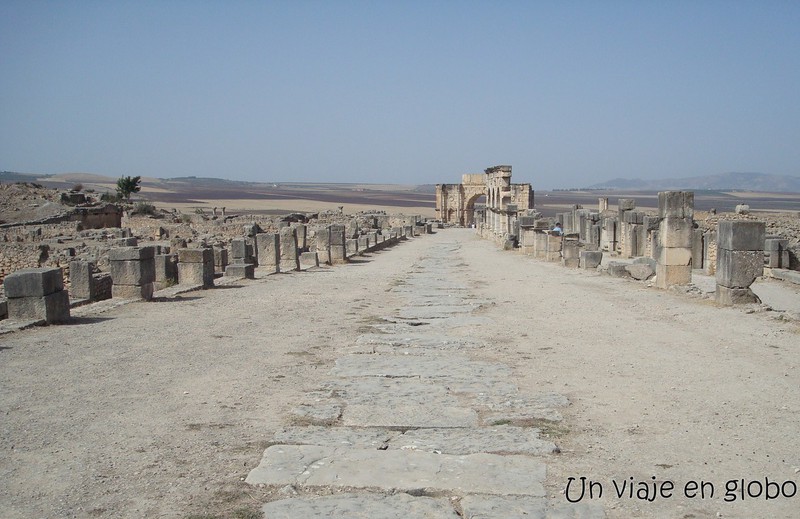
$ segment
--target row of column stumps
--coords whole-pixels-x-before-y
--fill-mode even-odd
[[[257,233],[251,244],[245,239],[236,239],[231,241],[231,255],[234,263],[227,264],[227,250],[208,247],[190,248],[182,247],[172,254],[159,254],[161,246],[135,246],[135,238],[131,238],[131,245],[109,249],[109,273],[97,273],[94,262],[75,260],[70,263],[70,280],[73,299],[91,301],[112,298],[150,301],[155,291],[177,284],[205,288],[213,287],[216,267],[225,268],[225,277],[254,279],[256,265],[267,273],[297,271],[319,266],[321,262],[333,265],[346,263],[355,254],[377,250],[417,234],[432,232],[432,223],[419,223],[394,228],[385,235],[372,232],[356,240],[346,240],[346,225],[334,224],[319,230],[316,237],[316,251],[306,251],[306,226],[283,227],[278,233]],[[60,267],[22,269],[10,274],[3,280],[7,300],[0,309],[0,315],[16,321],[28,321],[55,324],[67,322],[70,318],[70,293],[64,288],[63,271]],[[349,241],[353,243],[350,250],[346,247]]]

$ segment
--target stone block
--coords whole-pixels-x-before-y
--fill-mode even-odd
[[[635,199],[631,199],[619,198],[618,201],[618,210],[621,212],[625,211],[629,211],[635,209],[636,205]]]
[[[259,267],[264,267],[268,270],[276,272],[280,271],[280,239],[278,234],[274,233],[260,233],[255,236],[256,241],[257,257]]]
[[[213,250],[215,270],[223,272],[228,263],[228,253],[227,249],[218,247],[214,247]]]
[[[214,260],[214,254],[212,248],[186,248],[178,250],[178,263],[211,263],[213,266]]]
[[[7,303],[8,307],[8,318],[15,320],[44,320],[47,324],[56,323],[62,323],[68,321],[70,317],[70,305],[68,292],[64,290],[60,290],[46,295],[14,298],[9,298]]]
[[[12,273],[5,277],[4,284],[6,298],[37,297],[45,296],[63,290],[63,276],[61,268],[29,268],[19,270]]]
[[[244,263],[255,263],[254,252],[254,247],[244,239],[235,239],[231,241],[231,257],[233,258],[233,262]]]
[[[303,252],[300,256],[299,262],[301,270],[306,270],[310,268],[317,267],[319,266],[318,256],[317,252]]]
[[[134,260],[112,261],[109,264],[113,285],[140,285],[155,282],[155,263],[153,259],[143,261]]]
[[[6,300],[0,300],[0,320],[9,318],[8,317],[8,305]]]
[[[579,266],[580,262],[578,258],[563,258],[562,256],[562,266],[563,266],[567,268],[579,268]]]
[[[580,268],[585,269],[594,269],[601,264],[603,252],[601,251],[590,251],[584,250],[580,252],[579,264]]]
[[[92,275],[92,269],[93,265],[87,261],[77,261],[69,261],[69,295],[76,299],[85,299],[94,300],[95,296],[94,287],[94,278]]]
[[[300,223],[292,223],[291,226],[294,230],[296,235],[297,247],[299,251],[306,251],[308,247],[307,240],[307,225]]]
[[[681,218],[669,217],[661,220],[659,226],[659,236],[661,247],[684,248],[690,248],[692,244],[693,228],[694,230],[693,220],[689,218]]]
[[[779,251],[786,250],[788,246],[788,240],[779,238],[766,238],[764,245],[764,251],[770,252],[775,251]]]
[[[655,269],[650,265],[646,263],[636,263],[628,265],[625,267],[631,277],[637,280],[645,280],[649,279],[655,275]]]
[[[358,243],[358,239],[346,239],[346,253],[347,257],[351,257],[356,255],[359,250]]]
[[[330,245],[334,246],[338,245],[343,247],[346,243],[346,230],[345,225],[335,224],[330,226]]]
[[[155,256],[155,248],[151,246],[145,246],[143,247],[122,247],[114,248],[109,251],[109,261],[115,261],[142,260],[151,259]]]
[[[659,217],[693,218],[694,200],[694,193],[690,191],[666,191],[658,193],[659,203]]]
[[[366,252],[366,251],[369,246],[369,241],[367,236],[361,236],[357,239],[358,243],[358,249],[360,253],[362,253]]]
[[[717,259],[716,280],[717,284],[730,288],[747,288],[759,277],[763,275],[763,270],[764,264],[762,251],[733,251],[725,249],[719,249],[717,252]]]
[[[626,278],[631,277],[631,275],[627,268],[629,264],[623,262],[611,261],[608,264],[607,273],[614,277]]]
[[[625,211],[623,218],[623,222],[631,224],[643,224],[644,222],[645,213],[638,211]]]
[[[715,292],[715,301],[719,304],[729,306],[739,304],[761,303],[761,300],[748,288],[730,288],[717,284]]]
[[[756,221],[733,221],[725,220],[719,222],[717,237],[718,249],[737,250],[747,250],[751,251],[764,250],[766,235],[765,223]]]
[[[178,279],[177,262],[177,255],[173,254],[163,254],[154,256],[155,286],[155,290],[163,289],[172,284],[176,284]]]
[[[201,285],[206,288],[214,286],[214,271],[213,262],[198,263],[190,262],[184,262],[178,261],[178,278],[179,284],[186,285]]]
[[[253,264],[237,263],[226,265],[225,272],[225,277],[237,279],[255,279],[255,267]]]
[[[691,248],[662,247],[658,250],[657,263],[663,265],[670,265],[691,266],[692,254]]]
[[[667,288],[674,285],[683,285],[691,283],[691,266],[687,265],[666,265],[658,263],[656,267],[656,286],[659,288]]]
[[[280,271],[284,272],[297,271],[299,268],[297,238],[295,229],[291,227],[281,228],[279,235],[279,245]]]
[[[522,216],[518,219],[520,227],[534,227],[536,223],[536,218],[532,216]]]
[[[127,237],[123,238],[119,238],[112,241],[112,245],[119,248],[128,247],[134,247],[138,245],[138,239],[135,237]]]
[[[112,287],[112,297],[116,299],[125,299],[138,300],[142,299],[148,301],[152,299],[154,288],[154,283],[149,283],[144,285],[117,285],[115,283]]]
[[[347,258],[346,249],[345,245],[332,245],[330,249],[330,260],[331,264],[339,264],[347,262]]]
[[[404,232],[404,236],[407,238],[411,238],[415,236],[414,227],[409,225],[403,227]]]

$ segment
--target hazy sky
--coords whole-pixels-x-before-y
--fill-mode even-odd
[[[88,172],[108,175],[209,176],[244,180],[421,183],[459,182],[460,175],[498,164],[512,164],[514,182],[532,182],[535,189],[582,186],[616,177],[654,178],[745,171],[800,176],[800,1],[483,1],[181,1],[4,1],[0,2],[0,170],[41,173]]]

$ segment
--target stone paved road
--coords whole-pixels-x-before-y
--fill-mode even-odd
[[[569,403],[564,396],[548,392],[535,394],[522,393],[515,384],[512,369],[502,363],[471,358],[470,352],[489,346],[479,329],[491,330],[494,323],[479,311],[493,302],[479,299],[471,293],[464,277],[461,244],[456,240],[426,238],[431,241],[406,275],[398,276],[390,292],[400,303],[395,311],[367,327],[356,340],[357,348],[337,359],[310,398],[292,411],[303,424],[284,429],[275,436],[276,443],[265,450],[261,464],[246,477],[249,484],[348,489],[348,495],[297,497],[272,502],[263,507],[267,518],[346,517],[394,518],[415,517],[445,518],[450,517],[485,518],[605,517],[601,508],[582,504],[567,506],[546,498],[544,486],[547,461],[557,449],[554,443],[540,437],[536,423],[561,421],[559,409]]]

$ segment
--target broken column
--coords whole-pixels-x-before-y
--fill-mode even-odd
[[[315,234],[316,250],[319,263],[331,264],[331,232],[330,227],[326,226],[324,227],[320,227],[315,230]]]
[[[154,261],[155,249],[151,246],[144,247],[130,247],[114,248],[109,251],[109,262],[112,281],[112,298],[151,300],[153,294],[155,277],[155,265]]]
[[[718,226],[717,250],[716,289],[715,297],[717,302],[724,305],[755,303],[760,303],[760,299],[749,288],[755,279],[763,275],[765,232],[765,223],[754,221],[721,221]]]
[[[330,259],[332,264],[339,264],[347,262],[346,245],[346,230],[344,225],[338,224],[334,224],[329,227],[330,231]]]
[[[276,233],[260,233],[255,236],[259,271],[263,270],[269,273],[275,273],[280,272],[280,236]]]
[[[280,272],[288,272],[300,270],[299,265],[299,260],[296,229],[292,227],[281,228],[279,234],[279,246],[280,268]]]
[[[177,263],[178,259],[176,254],[155,254],[154,259],[155,270],[154,291],[161,290],[174,285],[178,283],[178,270]]]
[[[674,285],[683,285],[691,282],[692,257],[693,211],[694,193],[686,191],[666,191],[659,193],[659,216],[661,220],[659,226],[656,277],[656,286],[660,288],[667,288]]]
[[[94,301],[96,296],[94,278],[92,274],[94,265],[90,262],[78,260],[70,261],[69,277],[70,279],[70,294],[73,299],[80,299]]]
[[[239,279],[243,278],[248,279],[254,279],[255,262],[253,245],[249,243],[244,239],[236,239],[231,241],[231,251],[232,263],[228,264],[225,269],[225,276],[232,278]]]
[[[192,249],[186,248],[178,250],[178,279],[180,284],[187,285],[200,285],[204,288],[214,287],[214,256],[212,248],[202,248]]]
[[[68,292],[64,290],[62,268],[30,268],[14,272],[5,277],[4,284],[5,294],[7,298],[7,311],[9,319],[18,320],[44,320],[47,324],[67,322],[70,317],[70,306]]]

